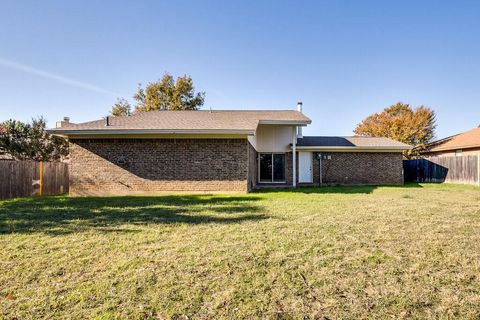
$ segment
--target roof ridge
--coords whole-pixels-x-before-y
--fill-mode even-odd
[[[229,109],[215,110],[201,109],[199,110],[155,110],[144,112],[134,113],[127,115],[118,116],[114,116],[110,114],[106,116],[99,119],[93,120],[77,123],[70,123],[71,126],[80,125],[90,124],[92,123],[104,121],[106,117],[110,117],[110,119],[127,119],[135,117],[145,116],[152,113],[175,112],[196,112],[211,113],[234,112],[300,112],[296,110],[277,110],[279,109],[273,110],[227,110]]]
[[[218,112],[299,112],[298,110],[288,109],[249,109],[245,110],[233,109],[200,109],[198,110],[155,110],[146,112],[138,113],[136,114],[141,114],[151,112],[204,112],[209,112],[213,113]]]

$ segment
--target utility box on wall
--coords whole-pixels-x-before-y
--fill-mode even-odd
[[[328,154],[317,153],[316,159],[317,158],[319,160],[331,160],[332,158],[332,156]]]

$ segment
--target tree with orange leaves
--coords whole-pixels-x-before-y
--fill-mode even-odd
[[[436,116],[434,111],[430,108],[423,106],[413,108],[408,104],[399,102],[387,108],[380,113],[376,113],[369,116],[365,119],[355,128],[354,133],[361,136],[378,137],[387,137],[417,147],[414,151],[408,151],[403,154],[407,159],[418,154],[418,150],[425,146],[434,138],[436,125]]]

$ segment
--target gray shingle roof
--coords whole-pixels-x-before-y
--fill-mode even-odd
[[[53,133],[65,132],[66,134],[78,131],[116,131],[120,130],[124,131],[129,130],[133,131],[138,130],[176,130],[207,131],[211,130],[240,131],[255,131],[259,123],[277,123],[308,124],[312,121],[303,114],[297,111],[289,110],[279,111],[242,111],[218,110],[212,111],[200,110],[198,111],[157,111],[135,114],[130,116],[114,117],[109,117],[109,126],[106,126],[105,119],[76,124],[69,124],[65,127],[50,129]]]
[[[339,136],[305,136],[297,140],[297,147],[318,147],[333,148],[337,147],[341,148],[374,149],[386,149],[405,150],[413,148],[406,144],[389,138],[381,137],[372,137],[350,136],[343,137]]]

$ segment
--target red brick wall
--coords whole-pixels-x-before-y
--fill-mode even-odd
[[[398,152],[394,153],[390,152],[323,152],[323,154],[331,157],[332,159],[322,160],[322,179],[324,184],[331,185],[403,185],[403,164],[402,153]],[[319,185],[320,162],[317,158],[318,152],[313,152],[313,185]],[[287,183],[292,185],[292,153],[287,153]],[[298,182],[298,152],[297,154],[297,184]]]
[[[248,143],[246,139],[70,139],[70,193],[76,195],[150,193],[166,191],[226,191],[247,192],[248,160]]]
[[[330,157],[332,159],[322,160],[322,177],[323,183],[329,184],[378,185],[403,185],[403,164],[402,153],[366,152],[332,152],[330,153],[321,153]],[[319,161],[314,153],[314,182],[319,182]]]

